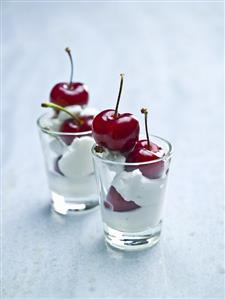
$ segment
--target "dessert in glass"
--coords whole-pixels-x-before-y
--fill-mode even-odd
[[[92,123],[94,116],[97,112],[94,108],[87,107],[89,96],[86,86],[82,83],[72,82],[73,72],[73,62],[70,49],[66,48],[66,51],[69,55],[71,66],[71,72],[70,83],[59,83],[54,86],[50,94],[50,102],[41,103],[43,108],[51,108],[51,111],[44,114],[37,120],[46,167],[53,208],[58,213],[65,215],[70,212],[81,212],[93,209],[98,206],[98,198],[97,189],[93,166],[91,151],[94,141],[92,134]]]
[[[123,81],[123,75],[121,75],[121,82],[117,105],[115,110],[106,110],[99,113],[93,120],[93,136],[96,142],[92,149],[94,161],[95,171],[100,197],[100,204],[106,242],[113,247],[124,250],[136,250],[151,247],[159,241],[160,237],[166,186],[171,158],[172,150],[171,144],[162,138],[155,136],[149,136],[147,124],[148,109],[140,109],[145,117],[146,139],[139,139],[139,124],[137,119],[130,113],[118,113],[118,107]]]

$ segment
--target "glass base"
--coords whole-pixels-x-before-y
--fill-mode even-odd
[[[98,207],[99,203],[97,196],[96,197],[82,198],[75,198],[77,199],[72,198],[68,198],[61,195],[52,191],[51,193],[52,201],[52,207],[54,211],[58,213],[63,215],[80,213],[85,212],[91,211],[96,208]]]
[[[104,223],[104,229],[106,242],[111,246],[118,249],[126,251],[131,251],[140,250],[152,247],[158,243],[160,239],[161,229],[161,221],[160,224],[153,228],[150,228],[146,230],[139,232],[132,233],[122,232],[118,230],[113,229]]]

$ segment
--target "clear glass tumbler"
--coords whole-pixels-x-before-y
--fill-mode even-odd
[[[172,148],[169,142],[157,136],[151,136],[150,140],[158,145],[164,150],[165,154],[163,157],[153,161],[138,163],[124,163],[116,154],[109,157],[99,150],[98,146],[94,145],[92,149],[94,160],[95,171],[100,197],[100,202],[105,238],[108,244],[119,249],[126,250],[136,250],[151,247],[159,241],[160,237],[166,187],[172,152]]]
[[[37,122],[45,161],[49,186],[51,194],[52,204],[54,210],[59,213],[65,215],[69,212],[81,212],[93,209],[98,206],[98,198],[96,181],[94,173],[93,162],[91,151],[94,141],[91,130],[89,131],[78,133],[63,133],[52,129],[52,127],[57,128],[58,124],[58,120],[54,118],[52,113],[46,113],[39,118]],[[55,122],[54,126],[51,125]]]

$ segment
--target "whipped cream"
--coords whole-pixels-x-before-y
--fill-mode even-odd
[[[164,195],[165,186],[166,182],[165,183],[166,178],[154,179],[149,179],[142,175],[139,169],[137,169],[131,172],[124,171],[117,175],[112,182],[112,187],[113,185],[119,194],[127,201],[134,201],[137,205],[141,206],[156,205],[160,202]]]
[[[58,174],[53,171],[49,172],[49,183],[51,190],[55,192],[60,195],[67,197],[67,201],[69,200],[74,201],[75,197],[89,200],[90,197],[97,196],[97,191],[96,180],[94,174],[93,163],[91,153],[91,149],[94,143],[94,138],[87,136],[83,136],[85,137],[75,138],[70,145],[63,148],[64,152],[62,156],[58,162],[58,166],[60,170],[65,176]]]
[[[151,227],[157,226],[161,222],[162,217],[164,202],[167,177],[166,176],[162,178],[158,179],[149,179],[143,176],[139,169],[129,172],[123,171],[114,177],[112,184],[117,191],[122,196],[124,200],[129,201],[133,201],[141,207],[134,210],[121,212],[113,211],[104,207],[102,204],[102,213],[104,222],[112,228],[120,231],[131,232],[135,232],[142,231]]]
[[[61,121],[57,118],[47,118],[43,120],[42,123],[42,127],[48,130],[57,132],[58,131],[59,131],[61,125]]]
[[[102,152],[96,152],[97,155],[104,159],[117,162],[125,162],[126,159],[125,156],[121,155],[120,153],[115,151],[111,151],[104,147],[103,148],[102,146],[103,150]]]
[[[104,147],[103,148],[102,146],[103,150],[102,152],[96,152],[95,150],[96,155],[97,155],[102,158],[106,160],[122,163],[124,163],[126,159],[125,156],[121,155],[120,153],[115,151],[111,151]],[[118,174],[119,173],[123,171],[124,167],[123,165],[113,164],[109,164],[111,163],[107,164],[107,168],[111,170],[113,172]]]
[[[66,214],[73,204],[79,204],[84,202],[88,204],[92,203],[97,204],[98,200],[96,179],[94,173],[91,149],[94,143],[94,140],[91,136],[75,137],[70,145],[66,144],[60,133],[60,128],[65,120],[71,117],[66,113],[61,111],[55,116],[47,116],[42,119],[41,127],[48,129],[48,137],[43,142],[48,142],[47,155],[48,180],[51,191],[55,209],[62,213]],[[93,108],[85,108],[84,110],[78,105],[66,107],[70,112],[79,114],[80,116],[91,115],[95,115],[98,111]],[[70,204],[67,206],[67,201]],[[56,131],[59,134],[55,134]]]
[[[94,172],[93,165],[92,157],[91,153],[91,149],[94,143],[95,143],[93,138],[88,136],[83,136],[85,137],[75,138],[71,144],[64,153],[58,163],[59,168],[62,173],[67,177],[72,178],[78,178],[87,176]]]

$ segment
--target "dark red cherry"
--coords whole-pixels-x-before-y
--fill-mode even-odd
[[[87,105],[89,99],[89,95],[87,87],[85,84],[77,82],[72,82],[73,78],[73,61],[70,48],[66,48],[65,50],[68,54],[70,59],[71,66],[71,70],[70,81],[69,83],[61,82],[62,83],[57,83],[52,89],[50,93],[50,101],[63,107],[71,105],[79,105],[83,106]]]
[[[60,128],[60,132],[67,133],[75,133],[91,131],[92,129],[93,114],[88,116],[83,116],[79,117],[79,123],[75,121],[71,118],[64,121]],[[61,135],[61,137],[66,144],[70,145],[76,136],[68,135],[67,135]]]
[[[145,116],[145,123],[146,135],[147,139],[145,140],[141,140],[136,143],[134,148],[132,152],[131,151],[127,157],[126,162],[131,163],[139,163],[153,161],[161,158],[165,154],[164,153],[161,147],[157,145],[150,141],[148,132],[147,119],[148,112],[147,109],[142,109],[141,112],[146,115]],[[164,171],[164,162],[165,161],[161,160],[159,161],[139,166],[127,166],[126,169],[127,171],[131,171],[138,168],[142,173],[145,177],[152,179],[156,179],[161,177]]]
[[[143,140],[136,141],[138,142],[135,144],[135,148],[139,148],[137,147],[149,149],[148,141],[145,139]],[[156,144],[152,142],[150,142],[151,151],[154,153],[161,153],[163,151],[161,147]]]
[[[50,101],[64,107],[72,105],[79,105],[83,106],[87,105],[89,99],[89,95],[88,91],[87,86],[82,83],[74,82],[70,84],[66,83],[59,83],[54,86],[51,91],[50,96]]]
[[[130,113],[118,113],[118,108],[122,89],[123,83],[123,74],[121,74],[121,79],[119,93],[115,110],[111,109],[108,109],[101,112],[94,118],[92,128],[93,132],[93,136],[97,144],[105,147],[110,150],[117,151],[124,153],[131,151],[134,147],[135,143],[138,139],[140,129],[138,120]]]
[[[106,201],[104,203],[105,208],[106,208],[110,209],[114,211],[121,212],[130,211],[141,207],[134,202],[132,201],[126,201],[117,191],[113,186],[111,186],[107,195]]]
[[[126,162],[133,163],[137,163],[153,161],[158,159],[162,157],[162,149],[155,144],[151,143],[153,146],[154,150],[149,150],[147,146],[147,140],[143,140],[138,142],[137,142],[133,151],[129,153],[127,157]],[[131,171],[138,168],[142,173],[145,177],[152,179],[156,179],[161,177],[164,171],[164,160],[163,162],[162,160],[157,162],[145,165],[137,166],[127,166],[126,169],[127,171]]]
[[[136,118],[132,114],[128,113],[119,114],[115,117],[115,110],[110,109],[101,112],[94,118],[92,130],[93,130],[93,136],[97,144],[105,147],[110,150],[117,151],[124,153],[128,152],[133,149],[135,143],[138,139],[139,133],[139,124]]]

